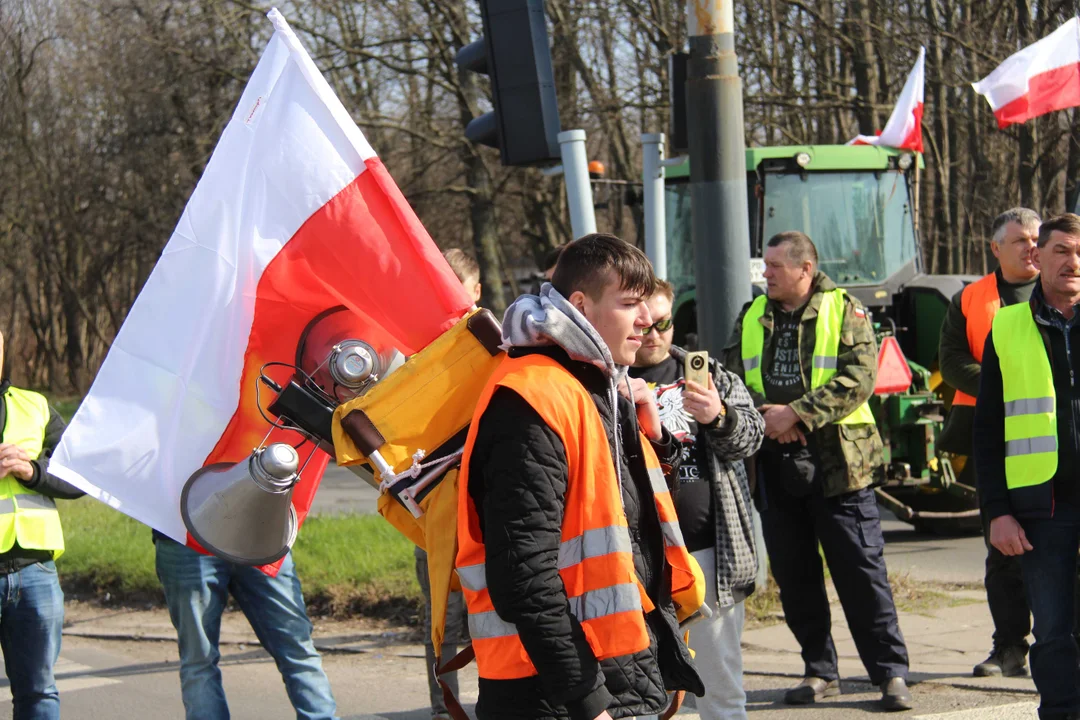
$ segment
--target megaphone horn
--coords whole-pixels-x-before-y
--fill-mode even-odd
[[[243,565],[262,565],[275,562],[286,554],[294,541],[298,528],[296,512],[291,503],[292,489],[298,479],[299,455],[290,444],[274,443],[255,450],[249,458],[236,464],[220,463],[202,468],[191,476],[185,484],[181,498],[181,513],[187,529],[198,543],[218,557]]]

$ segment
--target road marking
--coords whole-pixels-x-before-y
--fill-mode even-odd
[[[1030,720],[1037,711],[1038,703],[1029,701],[996,706],[986,706],[973,709],[915,716],[909,718],[909,720],[1018,720]]]
[[[121,683],[121,681],[111,678],[97,676],[92,674],[94,668],[86,665],[69,660],[61,656],[54,665],[54,675],[58,677],[56,683],[58,691],[61,695],[73,692]],[[67,675],[78,675],[75,677],[62,677]]]

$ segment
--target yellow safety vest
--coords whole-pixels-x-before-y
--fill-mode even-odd
[[[1058,462],[1058,446],[1056,412],[1056,398],[1051,365],[1029,303],[1021,303],[1000,309],[994,319],[991,333],[999,359],[1002,378],[1005,421],[1005,460],[1007,487],[1011,490],[1039,485],[1050,481],[1056,473]]]
[[[23,549],[52,550],[54,559],[60,556],[65,548],[59,515],[54,500],[27,488],[11,474],[0,479],[0,552],[8,552],[17,542]],[[3,431],[3,442],[20,446],[35,460],[40,456],[50,412],[47,400],[40,394],[10,386],[4,396],[6,403],[6,420]]]
[[[845,311],[844,300],[846,293],[842,288],[823,293],[815,327],[815,343],[811,376],[811,389],[819,388],[828,382],[837,372],[837,359]],[[765,394],[761,368],[764,349],[764,329],[760,321],[764,314],[768,298],[763,295],[755,299],[742,321],[741,350],[746,386],[761,395]],[[875,424],[875,419],[867,402],[850,414],[837,422],[837,424]],[[801,339],[801,324],[799,333]]]

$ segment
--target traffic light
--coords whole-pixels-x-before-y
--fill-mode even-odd
[[[461,49],[455,57],[455,62],[461,69],[487,74],[490,78],[494,110],[470,121],[464,134],[470,141],[500,149],[503,166],[520,166],[541,164],[559,159],[558,136],[560,125],[543,0],[480,0],[484,34],[482,38]]]

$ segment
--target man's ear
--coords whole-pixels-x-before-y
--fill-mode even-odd
[[[586,296],[583,291],[578,290],[573,292],[567,299],[575,308],[584,315],[585,314]]]
[[[808,261],[803,263],[803,269],[805,274],[809,277],[813,277],[814,273],[814,266],[812,262]]]
[[[1040,254],[1041,250],[1037,245],[1032,251],[1032,263],[1037,270],[1041,272],[1042,271]]]

